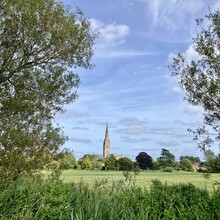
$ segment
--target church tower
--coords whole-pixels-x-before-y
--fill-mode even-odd
[[[108,131],[108,123],[106,126],[105,138],[103,144],[103,157],[104,159],[109,157],[110,155],[110,143]]]

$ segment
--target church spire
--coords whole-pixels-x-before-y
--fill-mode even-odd
[[[107,122],[106,127],[105,139],[109,139],[108,128],[108,124]]]
[[[108,124],[107,122],[106,127],[105,138],[103,144],[103,158],[108,158],[110,155],[110,144],[109,135],[108,128]]]

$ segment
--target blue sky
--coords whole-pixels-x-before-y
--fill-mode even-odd
[[[183,99],[184,94],[180,90],[175,79],[171,77],[168,66],[173,56],[178,53],[184,53],[189,60],[197,56],[192,48],[192,39],[199,30],[194,19],[202,17],[209,12],[219,8],[220,2],[215,0],[104,0],[63,0],[63,4],[71,6],[73,12],[77,6],[83,11],[85,17],[91,21],[92,30],[100,33],[95,45],[95,53],[92,59],[95,66],[92,70],[77,69],[82,82],[78,89],[79,99],[71,105],[66,106],[66,113],[57,116],[56,120],[63,128],[64,133],[69,136],[69,141],[64,145],[72,150],[78,159],[87,153],[92,154],[102,154],[106,123],[108,122],[111,147],[111,152],[128,157],[134,160],[138,153],[144,151],[155,159],[160,156],[161,149],[165,148],[175,155],[177,161],[181,155],[198,156],[203,160],[203,154],[197,149],[197,145],[192,140],[192,135],[187,132],[187,128],[195,128],[202,124],[202,108],[190,106]]]

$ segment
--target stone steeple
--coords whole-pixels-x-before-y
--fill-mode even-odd
[[[108,131],[108,123],[106,126],[105,138],[103,144],[103,158],[108,158],[110,155],[110,143]]]

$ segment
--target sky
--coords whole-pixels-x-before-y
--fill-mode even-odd
[[[111,153],[120,155],[134,160],[139,153],[144,151],[150,155],[154,160],[160,156],[162,147],[168,150],[175,155],[177,162],[180,156],[198,156],[204,160],[203,153],[198,149],[196,144],[193,140],[193,135],[188,132],[187,128],[195,129],[202,124],[202,108],[195,106],[191,106],[183,99],[184,95],[168,67],[176,53],[183,53],[189,60],[196,57],[192,44],[192,39],[200,30],[196,25],[195,18],[202,18],[211,11],[220,8],[220,1],[213,0],[106,0],[63,0],[64,5],[69,5],[74,13],[77,6],[83,11],[84,17],[90,20],[92,32],[99,32],[99,36],[94,45],[94,54],[92,61],[94,68],[89,70],[83,69],[77,70],[81,80],[81,84],[77,90],[79,97],[74,103],[65,106],[66,112],[61,115],[57,115],[56,119],[69,139],[64,146],[72,150],[77,159],[81,158],[84,154],[95,154],[102,155],[106,126],[108,122]]]

